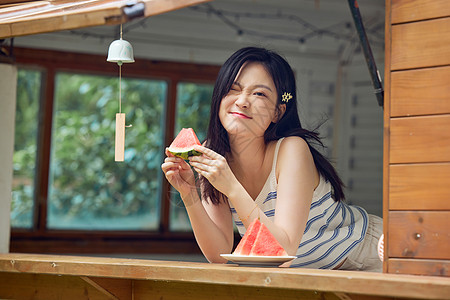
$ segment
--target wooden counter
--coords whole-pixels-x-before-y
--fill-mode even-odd
[[[19,254],[0,254],[0,299],[136,299],[264,299],[354,299],[393,299],[399,297],[413,299],[450,299],[450,278],[342,271],[278,268],[244,267],[229,264],[225,265],[217,264],[92,257]]]

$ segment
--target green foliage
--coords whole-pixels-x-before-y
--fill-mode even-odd
[[[163,129],[162,125],[167,84],[162,81],[155,81],[136,79],[122,79],[122,112],[126,114],[126,123],[133,126],[126,129],[125,150],[125,162],[115,162],[114,157],[115,129],[115,116],[119,111],[119,86],[117,78],[64,73],[59,73],[57,77],[55,100],[54,124],[53,128],[51,170],[52,181],[49,198],[50,209],[49,216],[49,227],[60,227],[61,217],[69,223],[74,219],[89,221],[95,223],[96,218],[105,219],[138,215],[151,213],[154,218],[159,217],[159,190],[160,168],[163,150]],[[159,220],[155,219],[147,221],[155,226]]]
[[[176,134],[183,128],[193,128],[201,142],[205,139],[210,116],[210,109],[213,86],[208,84],[180,83],[178,86],[177,93],[178,97],[177,102],[176,125]]]
[[[210,115],[210,105],[212,94],[213,86],[208,84],[180,83],[177,89],[177,109],[175,129],[175,136],[183,128],[193,128],[201,142],[205,139]],[[181,230],[185,231],[191,228],[189,220],[181,198],[176,190],[172,189],[171,192],[171,212],[170,216],[171,220],[170,225],[172,230]]]
[[[122,112],[126,114],[126,124],[132,124],[132,128],[126,128],[125,151],[125,162],[114,162],[115,116],[119,111],[119,82],[117,77],[112,77],[65,73],[58,73],[55,80],[54,108],[48,204],[48,228],[85,229],[156,229],[159,222],[161,183],[163,174],[160,168],[164,155],[163,135],[164,131],[165,100],[167,96],[167,83],[163,81],[122,78]],[[41,72],[20,69],[18,80],[16,126],[16,141],[14,157],[14,180],[11,222],[14,227],[31,227],[32,217],[41,81]],[[205,138],[209,112],[212,86],[181,82],[178,87],[178,99],[176,128],[193,127],[201,140]],[[178,230],[190,227],[180,198],[171,207],[172,229]]]

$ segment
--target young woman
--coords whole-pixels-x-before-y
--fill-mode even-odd
[[[313,146],[322,145],[317,134],[302,128],[297,109],[296,85],[293,71],[285,59],[276,53],[262,48],[248,47],[237,51],[225,62],[220,71],[213,91],[210,121],[206,141],[195,149],[204,155],[189,157],[189,163],[166,152],[167,157],[161,167],[171,185],[179,191],[186,207],[197,242],[208,261],[218,263],[227,262],[219,254],[231,254],[233,245],[233,220],[242,236],[250,223],[258,216],[290,256],[298,256],[289,265],[295,267],[381,271],[381,262],[378,257],[376,246],[382,231],[382,219],[369,215],[362,208],[344,204],[343,185],[332,165]],[[197,190],[195,177],[191,167],[199,174],[200,197]]]

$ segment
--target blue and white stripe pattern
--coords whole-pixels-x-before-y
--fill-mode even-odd
[[[368,226],[368,215],[366,211],[359,207],[346,204],[342,202],[337,202],[332,198],[331,189],[331,184],[321,176],[319,185],[314,192],[307,223],[305,229],[302,239],[296,254],[297,258],[292,262],[291,267],[300,267],[322,269],[331,269],[339,265],[359,243],[363,242]],[[281,140],[279,140],[276,147],[272,170],[262,190],[255,201],[268,218],[272,219],[275,215],[275,209],[277,197],[277,184],[275,174],[276,161]],[[230,202],[230,207],[237,229],[242,237],[246,230],[234,208]]]

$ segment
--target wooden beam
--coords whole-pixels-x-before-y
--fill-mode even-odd
[[[82,276],[80,278],[95,288],[110,299],[115,300],[120,300],[115,295],[111,293],[93,280],[88,277]]]
[[[244,286],[208,284],[194,284],[186,282],[150,281],[139,280],[134,283],[134,295],[135,299],[165,299],[176,300],[180,299],[187,300],[211,299],[218,300],[241,299],[252,300],[256,299],[267,300],[277,299],[290,300],[298,299],[319,300],[325,299],[328,300],[342,300],[338,296],[330,292],[322,292],[302,290],[294,290],[274,288],[260,288]],[[352,298],[347,298],[344,300],[352,300]]]
[[[73,276],[63,276],[40,274],[22,273],[10,273],[0,272],[0,299],[19,299],[50,300],[56,300],[60,299],[69,300],[103,300],[108,298],[94,287],[77,277]]]
[[[91,277],[81,276],[80,278],[95,288],[110,299],[117,300],[131,300],[133,291],[133,284],[131,280],[127,279],[106,278],[96,277]]]
[[[389,268],[393,273],[398,274],[407,274],[422,275],[441,276],[450,277],[450,262],[447,260],[416,259],[409,259],[401,258],[403,259],[394,258],[390,258],[389,261]]]
[[[5,38],[65,30],[104,25],[110,25],[124,23],[136,17],[148,17],[209,1],[211,0],[143,0],[137,1],[135,5],[142,5],[142,12],[136,16],[131,16],[126,13],[126,9],[130,6],[129,1],[119,0],[92,0],[76,1],[54,0],[52,1],[30,1],[13,5],[9,4],[0,5],[0,39]]]
[[[169,293],[171,286],[188,295],[203,295],[202,299],[211,299],[211,295],[219,294],[213,299],[227,299],[222,297],[231,288],[238,295],[257,293],[261,297],[253,297],[263,299],[266,292],[278,291],[279,298],[284,299],[284,293],[289,300],[292,295],[313,295],[317,294],[330,295],[336,300],[337,295],[349,295],[351,299],[391,299],[395,297],[414,299],[446,299],[450,293],[450,278],[373,273],[367,272],[324,270],[293,268],[272,268],[242,267],[230,264],[218,264],[109,258],[14,254],[0,254],[0,286],[5,273],[17,279],[7,283],[12,286],[26,286],[19,280],[21,276],[37,275],[35,277],[51,275],[57,278],[73,277],[106,278],[132,280],[133,295],[137,295],[142,291],[151,289],[155,293]],[[96,281],[103,288],[110,287],[111,283],[103,285]],[[195,293],[204,290],[209,290],[207,294]],[[104,295],[89,284],[88,286],[98,293]],[[163,299],[176,299],[174,295]],[[5,296],[0,289],[0,298]],[[86,284],[86,280],[79,280]]]

